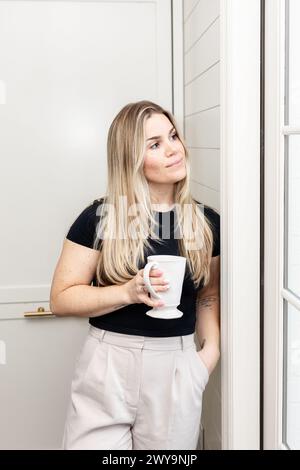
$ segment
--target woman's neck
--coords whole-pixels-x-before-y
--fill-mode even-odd
[[[171,210],[172,206],[174,206],[174,185],[162,185],[164,184],[156,185],[150,184],[150,190],[151,204],[154,205],[160,206],[163,212],[164,211]]]

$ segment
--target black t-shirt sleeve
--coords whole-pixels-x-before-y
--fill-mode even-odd
[[[213,237],[213,246],[212,257],[215,257],[220,255],[220,216],[216,211],[211,208],[207,206],[204,206],[204,214],[210,221],[212,225]]]
[[[70,227],[68,232],[66,238],[74,242],[92,249],[94,241],[96,232],[96,223],[97,219],[96,215],[97,205],[94,200],[94,203],[85,208],[79,215]]]

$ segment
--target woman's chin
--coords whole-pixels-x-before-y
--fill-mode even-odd
[[[186,178],[186,173],[185,168],[183,172],[182,170],[177,172],[176,171],[176,175],[175,172],[172,179],[175,181],[173,182],[177,182],[182,180]]]

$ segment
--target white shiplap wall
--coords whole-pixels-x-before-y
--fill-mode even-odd
[[[219,0],[184,0],[184,84],[185,90],[184,97],[185,101],[184,122],[185,136],[192,162],[192,190],[195,197],[219,211],[220,205],[220,101],[220,88],[219,84],[220,70],[219,23]]]
[[[183,0],[184,30],[184,133],[191,159],[192,175],[191,187],[193,196],[198,200],[220,212],[220,51],[219,34],[220,0]],[[202,422],[204,430],[204,449],[221,449],[221,397],[220,362],[211,376],[204,395],[203,405]]]

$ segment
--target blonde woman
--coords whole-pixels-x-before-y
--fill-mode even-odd
[[[92,203],[81,212],[68,231],[52,282],[50,301],[51,310],[58,316],[89,317],[89,332],[77,360],[63,440],[63,449],[196,449],[199,436],[203,392],[211,373],[219,360],[219,282],[220,256],[219,216],[215,211],[193,199],[190,193],[190,160],[183,138],[172,114],[153,102],[140,101],[124,106],[114,119],[109,129],[107,147],[108,183],[105,195]],[[183,312],[183,317],[166,320],[151,317],[145,314],[150,307],[162,305],[147,293],[143,279],[143,270],[149,254],[183,255],[187,260],[179,310]],[[169,288],[163,272],[153,268],[150,273],[151,284],[157,292],[164,292]],[[195,331],[202,348],[197,352],[194,336]]]

